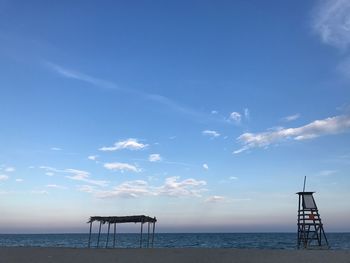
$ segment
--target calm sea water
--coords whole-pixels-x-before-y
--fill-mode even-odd
[[[203,233],[167,234],[160,233],[155,235],[154,247],[161,248],[187,248],[191,247],[200,248],[248,248],[271,249],[296,249],[296,233],[211,233],[207,234]],[[0,246],[23,246],[46,247],[67,247],[76,248],[87,247],[88,238],[88,234],[0,234]],[[327,236],[332,249],[350,249],[350,233],[328,233]],[[137,234],[117,234],[117,247],[128,248],[139,247],[141,237]],[[107,235],[101,233],[100,242],[100,246],[105,247]],[[92,235],[92,247],[96,245],[97,239],[97,235]],[[113,236],[110,236],[109,244],[112,245]],[[146,245],[146,235],[144,235],[144,245]]]

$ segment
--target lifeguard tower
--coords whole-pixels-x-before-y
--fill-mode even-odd
[[[328,249],[329,247],[328,241],[326,235],[324,231],[323,226],[319,212],[313,195],[316,192],[305,192],[305,188],[306,176],[304,179],[304,187],[302,192],[297,193],[299,197],[298,216],[298,239],[297,243],[298,249],[302,248],[307,249],[313,248],[324,249]]]

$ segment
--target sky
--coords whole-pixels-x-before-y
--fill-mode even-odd
[[[158,217],[157,232],[296,232],[297,192],[302,190],[303,180],[307,175],[306,190],[316,192],[315,196],[326,232],[350,231],[350,168],[350,2],[345,0],[299,1],[194,1],[50,1],[0,1],[0,233],[49,233],[88,232],[88,216],[135,215],[143,214]],[[122,231],[139,231],[134,225],[124,225]]]

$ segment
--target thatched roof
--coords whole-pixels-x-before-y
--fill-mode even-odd
[[[134,216],[109,216],[105,217],[101,216],[92,216],[88,222],[89,223],[96,221],[101,222],[102,222],[102,224],[108,223],[112,224],[117,223],[144,223],[149,222],[153,223],[157,222],[157,220],[154,216],[154,218],[148,216],[142,215],[136,215]]]

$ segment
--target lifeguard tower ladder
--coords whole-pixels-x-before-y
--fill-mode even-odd
[[[304,182],[304,188],[302,192],[298,192],[299,197],[298,216],[298,239],[297,243],[298,249],[302,248],[307,249],[313,248],[324,249],[328,249],[329,247],[328,241],[325,233],[323,227],[316,203],[313,196],[314,192],[305,192],[305,186],[306,176]]]

